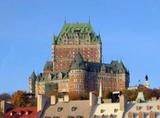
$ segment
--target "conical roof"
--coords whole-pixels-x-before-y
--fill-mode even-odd
[[[34,71],[33,71],[30,77],[30,79],[36,79],[37,77]]]
[[[74,60],[71,65],[71,70],[76,69],[80,69],[84,70],[85,68],[85,63],[84,63],[82,55],[78,52],[75,57]]]

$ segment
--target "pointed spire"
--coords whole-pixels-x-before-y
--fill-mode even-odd
[[[36,79],[37,77],[34,71],[33,71],[30,77],[30,79]]]

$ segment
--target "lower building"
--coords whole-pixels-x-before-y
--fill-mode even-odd
[[[97,91],[99,86],[99,82],[101,79],[103,87],[103,91],[107,91],[108,90],[112,92],[113,91],[120,91],[125,89],[128,88],[129,84],[129,73],[121,61],[120,63],[117,61],[112,61],[111,64],[105,64],[95,63],[85,62],[82,57],[80,53],[78,53],[70,66],[70,70],[69,71],[61,72],[55,72],[48,70],[51,68],[52,64],[48,62],[45,66],[44,71],[44,72],[36,76],[34,72],[33,73],[30,78],[29,81],[30,88],[30,92],[35,92],[36,95],[41,94],[49,94],[55,92],[62,93],[66,93],[66,91],[70,95],[84,96],[84,94],[88,94],[91,91]]]
[[[1,118],[38,118],[37,106],[36,108],[36,106],[32,107],[16,107],[12,104],[10,102],[2,101],[1,102],[1,107],[0,107],[3,114],[0,115],[4,116]]]
[[[102,92],[102,83],[100,82],[99,96],[97,98],[94,93],[90,92],[88,100],[69,100],[69,96],[67,95],[61,98],[56,99],[56,97],[52,96],[49,101],[49,98],[42,95],[38,95],[38,101],[37,106],[40,118],[160,118],[160,101],[155,98],[149,101],[145,101],[145,99],[142,92],[141,91],[137,97],[136,101],[131,102],[127,102],[126,98],[119,92],[119,97],[117,102],[111,102],[114,100],[108,99],[103,99]],[[117,94],[118,92],[113,92]]]
[[[134,102],[127,103],[127,106],[125,114],[125,118],[160,118],[160,100],[158,101],[159,100],[155,100],[153,101],[147,101],[142,103],[138,103]]]
[[[38,101],[45,101],[45,103],[38,103],[38,107],[39,117],[42,118],[102,118],[122,118],[125,108],[124,109],[125,104],[124,99],[121,99],[119,103],[113,103],[109,102],[108,104],[107,100],[99,104],[97,102],[98,99],[91,91],[90,95],[89,100],[70,100],[65,98],[60,98],[56,101],[55,97],[52,96],[51,98],[51,102],[46,107],[47,100],[43,95],[39,95],[38,97]],[[120,98],[124,98],[123,94]]]

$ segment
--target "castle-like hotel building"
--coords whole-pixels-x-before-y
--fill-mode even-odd
[[[97,91],[99,87],[99,80],[102,80],[103,91],[107,90],[114,91],[119,91],[128,88],[129,84],[129,73],[128,71],[122,62],[112,61],[110,64],[102,63],[102,44],[100,35],[96,34],[89,23],[82,23],[70,24],[66,23],[63,27],[61,31],[58,36],[54,36],[52,47],[52,61],[49,61],[45,64],[43,72],[37,75],[33,72],[29,79],[29,89],[30,93],[32,93],[36,95],[41,94],[49,94],[50,92],[67,93],[70,95],[83,96],[87,94],[91,91]]]

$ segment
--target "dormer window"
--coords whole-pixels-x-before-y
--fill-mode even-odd
[[[61,112],[63,109],[63,107],[58,107],[57,110],[57,112]]]
[[[93,118],[97,118],[97,116],[95,114]]]
[[[73,116],[69,116],[66,118],[76,118]]]
[[[114,113],[118,112],[118,109],[114,109]]]
[[[77,116],[75,117],[77,118],[85,118],[83,116],[79,115]]]
[[[61,118],[58,116],[53,116],[53,118]]]
[[[101,114],[102,113],[106,111],[103,109],[100,110]]]
[[[72,111],[76,111],[77,107],[73,106],[71,109]]]

